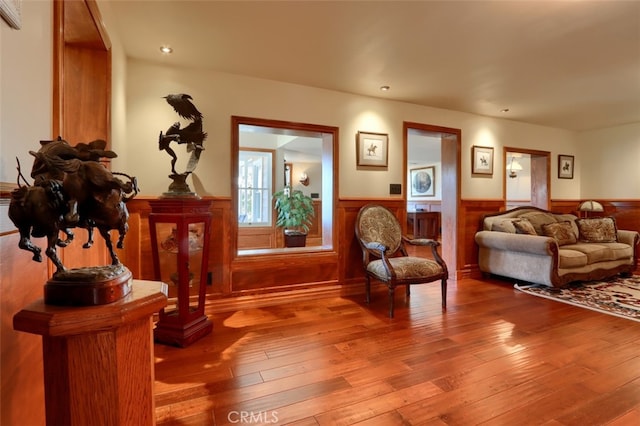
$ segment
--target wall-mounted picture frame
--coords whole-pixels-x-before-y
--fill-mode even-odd
[[[477,146],[473,145],[472,148],[472,174],[485,175],[493,175],[493,165],[494,151],[493,147],[489,147]]]
[[[357,166],[384,167],[388,166],[388,134],[378,133],[366,132],[358,131],[356,140],[357,152]]]
[[[558,178],[563,179],[573,179],[574,173],[574,161],[575,157],[571,155],[558,155]]]
[[[0,15],[12,28],[17,29],[21,29],[21,0],[0,0]]]
[[[415,168],[410,170],[411,187],[410,191],[411,197],[431,197],[435,196],[435,166],[427,166],[429,167]]]

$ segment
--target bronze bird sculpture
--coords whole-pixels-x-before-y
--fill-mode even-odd
[[[167,101],[181,118],[192,121],[186,127],[181,128],[181,122],[176,122],[171,125],[164,134],[161,132],[159,138],[159,149],[167,152],[172,158],[171,162],[172,172],[174,175],[178,174],[175,169],[177,158],[175,151],[171,148],[170,143],[175,142],[179,144],[187,144],[187,151],[192,154],[186,167],[185,175],[193,172],[198,162],[202,150],[204,150],[203,143],[207,136],[207,133],[203,131],[202,122],[202,115],[191,101],[193,98],[187,94],[171,94],[164,97]]]

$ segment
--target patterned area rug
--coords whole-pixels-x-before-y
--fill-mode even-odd
[[[515,288],[526,293],[596,311],[633,320],[640,322],[640,276],[633,276],[629,278],[617,278],[606,281],[596,282],[580,282],[571,284],[565,288],[557,288],[540,285],[524,285],[514,284]]]

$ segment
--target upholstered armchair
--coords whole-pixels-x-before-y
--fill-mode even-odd
[[[410,296],[410,285],[441,281],[442,309],[446,309],[446,296],[448,272],[447,267],[437,250],[440,243],[430,239],[409,239],[402,235],[401,227],[397,219],[390,210],[383,206],[374,204],[368,204],[359,211],[356,221],[355,233],[363,254],[363,265],[366,277],[366,302],[370,304],[370,280],[373,278],[387,285],[389,296],[389,317],[394,318],[394,296],[395,288],[400,285],[406,285],[405,296]],[[408,256],[404,243],[431,247],[433,259],[412,256]]]

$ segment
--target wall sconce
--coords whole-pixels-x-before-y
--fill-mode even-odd
[[[506,167],[509,171],[509,177],[512,178],[516,178],[517,176],[517,171],[522,171],[523,169],[521,165],[515,159],[515,157],[511,157],[511,161],[509,166]]]
[[[307,186],[309,185],[309,178],[306,172],[303,172],[300,176],[299,180],[302,185]]]

